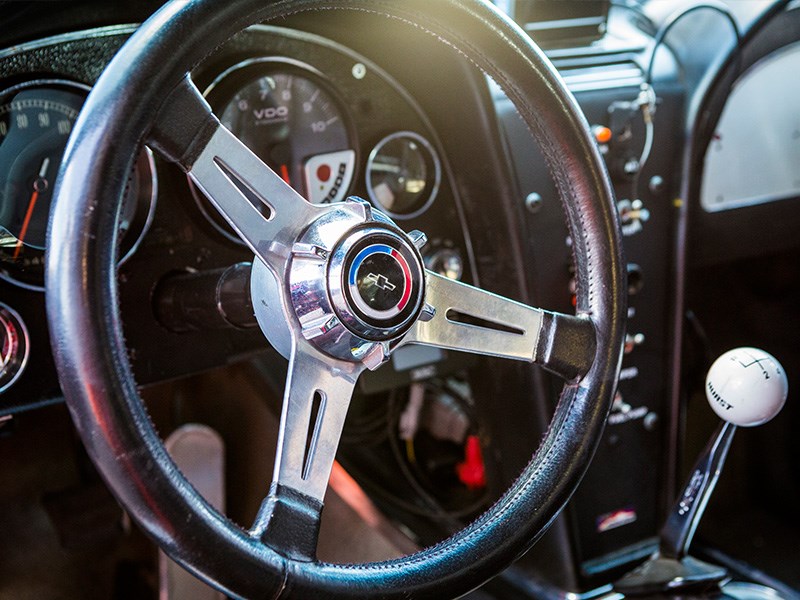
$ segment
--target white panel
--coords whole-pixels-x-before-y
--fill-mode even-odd
[[[800,43],[794,43],[775,52],[751,67],[736,84],[725,106],[716,131],[707,151],[701,191],[701,205],[707,211],[718,211],[792,197],[800,196]]]

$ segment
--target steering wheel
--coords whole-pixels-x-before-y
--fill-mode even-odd
[[[454,596],[472,589],[505,567],[537,541],[568,500],[592,459],[610,407],[622,354],[625,296],[619,226],[608,177],[579,108],[544,55],[514,23],[481,0],[267,0],[174,0],[157,12],[128,40],[99,79],[77,120],[59,176],[49,234],[47,259],[47,309],[57,367],[67,404],[82,440],[110,489],[136,522],[174,559],[215,587],[235,597],[410,598]],[[421,232],[405,233],[388,218],[358,199],[317,207],[301,197],[220,124],[187,74],[210,52],[246,26],[306,11],[364,11],[403,21],[439,39],[492,76],[512,100],[543,149],[561,199],[572,242],[578,282],[576,315],[559,314],[530,307],[426,271],[418,249],[426,240]],[[118,304],[115,259],[117,213],[134,159],[145,142],[188,174],[255,254],[251,285],[255,314],[269,342],[289,359],[273,482],[254,524],[245,530],[217,512],[193,489],[169,457],[140,400],[125,347]],[[315,558],[320,511],[350,396],[360,372],[378,367],[399,346],[411,343],[530,361],[562,376],[566,382],[549,429],[520,478],[484,515],[447,540],[412,555],[384,562],[355,565],[324,564]]]

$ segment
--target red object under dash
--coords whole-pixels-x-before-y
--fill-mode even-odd
[[[459,480],[470,489],[478,489],[486,486],[486,480],[485,467],[479,438],[475,435],[471,435],[467,437],[465,448],[465,461],[457,465],[456,469]]]

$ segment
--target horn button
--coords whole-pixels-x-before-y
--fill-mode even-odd
[[[266,336],[279,352],[288,356],[291,336],[286,324],[322,352],[335,358],[363,363],[372,370],[389,358],[390,342],[405,334],[421,314],[424,303],[425,280],[423,263],[419,250],[427,240],[421,232],[404,233],[387,217],[360,199],[351,198],[345,203],[332,207],[309,225],[293,248],[287,274],[288,286],[277,285],[276,277],[259,260],[254,263],[251,287],[256,316]],[[275,309],[279,303],[289,316],[287,320],[276,318]],[[289,290],[285,296],[281,288]]]
[[[406,331],[419,311],[422,299],[423,277],[421,263],[413,246],[395,232],[377,227],[369,227],[355,232],[344,240],[333,256],[328,279],[335,310],[344,323],[355,333],[373,340],[389,340]]]

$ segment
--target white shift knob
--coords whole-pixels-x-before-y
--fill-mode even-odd
[[[785,402],[788,392],[788,381],[783,367],[772,355],[760,349],[749,347],[732,349],[719,357],[710,368],[706,378],[706,395],[711,407],[723,420],[739,426],[757,426],[770,420],[779,413]]]

